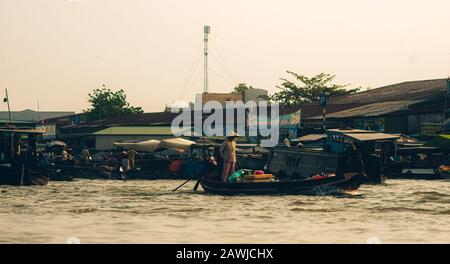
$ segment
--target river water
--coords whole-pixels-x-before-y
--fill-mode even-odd
[[[176,192],[170,191],[184,181],[176,180],[137,181],[87,180],[78,180],[73,182],[49,182],[48,186],[20,187],[0,186],[0,243],[194,243],[450,243],[450,181],[388,180],[386,185],[364,185],[353,196],[243,196],[227,197],[191,192],[194,182],[189,183]]]

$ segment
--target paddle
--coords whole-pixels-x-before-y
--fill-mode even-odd
[[[191,180],[192,179],[189,179],[187,180],[179,186],[173,190],[171,191],[174,192],[183,186]]]
[[[195,191],[197,190],[201,180],[203,176],[204,175],[200,175],[200,176],[197,181],[193,189]],[[203,151],[205,151],[206,145],[206,137],[203,137]]]
[[[193,189],[195,192],[197,190],[201,180],[202,176],[200,176],[195,185]]]

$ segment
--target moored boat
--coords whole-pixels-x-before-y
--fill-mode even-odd
[[[36,148],[37,141],[37,137],[43,134],[43,132],[38,130],[30,129],[4,128],[0,130],[0,185],[13,185],[17,186],[26,185],[46,185],[48,182],[48,168],[42,162]]]
[[[444,179],[450,177],[446,175],[450,169],[450,167],[445,165],[439,166],[437,165],[448,163],[449,151],[445,149],[436,147],[416,146],[408,147],[398,148],[396,155],[393,161],[390,162],[388,169],[388,177],[394,179],[412,179],[435,180]]]

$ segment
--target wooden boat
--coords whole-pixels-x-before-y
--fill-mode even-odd
[[[437,167],[438,164],[448,164],[449,151],[445,149],[435,147],[417,146],[409,147],[398,148],[395,160],[390,163],[388,169],[388,177],[394,179],[413,179],[436,180],[444,179],[448,178],[448,171],[450,171],[450,167],[444,165]]]
[[[48,182],[48,171],[46,167],[41,164],[38,158],[39,154],[36,149],[37,137],[43,134],[43,132],[38,130],[30,129],[5,128],[0,130],[0,152],[1,156],[0,163],[0,184],[3,185],[46,185]]]
[[[75,165],[55,164],[53,170],[56,172],[52,174],[51,180],[55,180],[66,181],[70,181],[74,179],[111,179],[111,175],[112,169],[106,166],[83,166]]]
[[[200,183],[206,193],[221,195],[238,195],[242,194],[247,195],[270,195],[285,194],[316,195],[330,195],[341,194],[357,190],[366,178],[363,175],[355,173],[349,173],[341,177],[336,177],[312,178],[300,180],[293,180],[265,182],[222,182],[205,179],[201,179]]]
[[[440,177],[442,179],[450,180],[450,166],[444,165],[442,165],[435,169],[435,171]]]
[[[326,139],[322,147],[309,147],[301,145],[296,147],[284,147],[280,146],[273,149],[270,154],[266,168],[267,171],[276,175],[281,180],[302,180],[321,173],[328,174],[334,173],[340,175],[347,173],[359,173],[367,175],[366,183],[373,184],[383,184],[386,180],[384,170],[386,161],[390,155],[390,150],[398,136],[361,130],[347,129],[331,129],[326,131],[325,138],[321,135],[316,138]],[[382,145],[381,151],[377,149],[376,145]]]

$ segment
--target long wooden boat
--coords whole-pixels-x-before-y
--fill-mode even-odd
[[[366,178],[363,175],[354,173],[349,173],[342,177],[336,177],[318,178],[316,179],[312,178],[300,180],[293,180],[266,182],[222,182],[205,179],[201,179],[200,183],[206,193],[221,195],[269,195],[286,194],[315,195],[330,195],[341,194],[357,190]]]
[[[51,180],[67,181],[71,181],[78,178],[81,179],[111,179],[111,171],[104,166],[95,167],[89,166],[84,167],[84,166],[69,165],[61,164],[55,164],[53,167],[53,172],[51,176]]]
[[[0,161],[0,185],[13,185],[17,186],[26,185],[46,185],[49,181],[47,168],[39,165],[38,154],[36,147],[37,137],[43,134],[43,131],[31,129],[1,128],[0,131],[0,153],[2,157]]]

